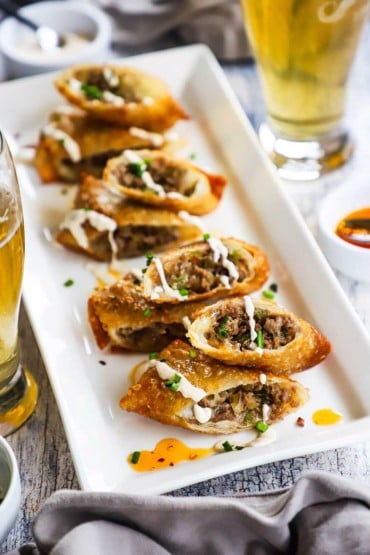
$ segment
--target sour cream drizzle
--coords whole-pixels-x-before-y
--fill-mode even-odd
[[[255,328],[254,309],[254,305],[251,299],[247,294],[243,297],[245,309],[249,320],[250,332],[250,337],[252,342],[256,339],[257,335]]]
[[[111,104],[115,106],[123,106],[125,103],[125,99],[107,90],[106,90],[102,92],[102,100],[109,104]]]
[[[62,142],[64,148],[73,162],[77,162],[81,160],[81,153],[80,148],[77,142],[69,135],[63,131],[59,129],[52,124],[48,124],[42,129],[42,133],[46,136],[50,136],[56,140]]]
[[[117,251],[117,246],[114,240],[113,234],[117,227],[117,223],[112,219],[104,215],[92,210],[76,209],[67,214],[64,221],[60,224],[60,229],[68,229],[75,239],[78,244],[83,248],[88,248],[89,242],[87,235],[82,225],[87,222],[93,227],[99,231],[108,231],[108,238],[111,246],[113,257]]]
[[[141,128],[135,127],[130,127],[129,130],[130,135],[131,135],[144,140],[148,140],[152,145],[158,147],[162,146],[164,142],[164,138],[161,134],[147,131],[147,130]]]
[[[198,422],[202,424],[208,422],[212,416],[213,412],[211,408],[207,407],[201,407],[200,405],[196,404],[193,407],[193,409],[194,415]]]
[[[193,225],[198,228],[205,234],[207,230],[206,226],[200,217],[190,215],[187,211],[183,210],[178,213],[178,215],[183,221],[192,225]]]
[[[208,237],[207,241],[211,248],[214,254],[214,262],[218,262],[221,258],[221,263],[223,267],[227,270],[231,278],[237,281],[239,277],[239,273],[235,265],[227,258],[229,253],[225,245],[221,241],[220,239],[212,237]]]
[[[185,301],[188,297],[188,295],[181,295],[179,291],[172,288],[168,283],[164,271],[163,265],[160,259],[154,256],[153,261],[155,265],[161,281],[161,285],[154,288],[151,294],[151,299],[154,300],[159,298],[160,293],[164,292],[166,294],[170,297],[176,299],[180,301]]]
[[[168,365],[167,363],[156,360],[153,361],[151,361],[157,372],[160,378],[164,380],[169,380],[173,379],[175,375],[179,375],[181,379],[178,383],[179,386],[177,391],[181,393],[183,397],[192,399],[196,404],[207,394],[204,390],[195,386],[182,374]]]

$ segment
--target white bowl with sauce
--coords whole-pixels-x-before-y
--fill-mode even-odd
[[[21,498],[21,489],[20,480],[17,463],[13,452],[9,444],[4,438],[0,436],[0,544],[3,542],[13,526],[20,508]]]
[[[82,3],[65,0],[61,1],[49,1],[36,3],[20,9],[18,12],[39,24],[50,26],[66,38],[66,45],[51,52],[44,52],[38,46],[33,31],[10,16],[0,24],[0,50],[3,56],[5,75],[6,79],[26,76],[64,68],[75,64],[93,62],[99,63],[105,60],[109,52],[111,37],[111,25],[108,16],[99,9]]]
[[[370,244],[366,247],[350,243],[337,235],[336,230],[339,222],[352,214],[362,209],[369,208],[370,214],[370,178],[369,181],[343,186],[333,191],[325,198],[320,207],[318,214],[318,220],[319,230],[318,241],[320,246],[327,258],[330,264],[336,269],[356,280],[364,282],[370,283]],[[370,242],[370,230],[369,232],[369,244]]]

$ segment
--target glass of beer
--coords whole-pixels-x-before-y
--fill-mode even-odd
[[[267,121],[262,124],[259,131],[261,143],[270,156],[283,178],[298,180],[312,180],[344,163],[352,153],[352,141],[343,121],[348,77],[361,33],[369,15],[369,0],[241,0],[247,33],[257,61],[267,112]]]
[[[25,249],[23,215],[17,178],[12,158],[4,136],[0,133],[0,435],[5,436],[19,428],[31,415],[36,405],[37,399],[37,386],[32,375],[21,366],[19,357],[18,334],[18,321],[21,293]]]

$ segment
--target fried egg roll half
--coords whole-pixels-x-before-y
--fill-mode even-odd
[[[101,178],[104,167],[109,159],[119,155],[124,149],[164,148],[169,144],[163,135],[135,127],[123,128],[99,121],[82,110],[72,106],[63,105],[53,111],[50,115],[48,124],[41,131],[35,154],[35,166],[43,182],[48,183],[56,181],[71,182],[78,182],[82,173],[87,173]]]
[[[141,352],[151,352],[160,350],[176,338],[185,338],[186,330],[195,314],[206,305],[201,302],[195,302],[178,305],[156,305],[146,300],[143,296],[139,277],[134,274],[130,273],[111,286],[94,292],[88,300],[88,309],[89,321],[98,346],[102,349],[109,345],[130,351]]]
[[[222,196],[223,190],[226,184],[225,176],[209,174],[200,169],[187,160],[177,158],[170,154],[159,150],[139,150],[135,151],[127,149],[120,156],[109,160],[103,173],[104,180],[116,187],[130,198],[144,203],[177,211],[184,210],[197,215],[207,214],[216,208]]]
[[[157,303],[167,302],[174,303],[239,294],[245,294],[256,290],[262,286],[269,274],[269,264],[266,256],[258,247],[233,238],[220,239],[210,237],[204,240],[172,250],[152,259],[144,276],[143,285],[145,297]]]
[[[188,119],[187,115],[181,106],[171,95],[167,87],[160,79],[133,68],[110,65],[82,65],[72,67],[62,72],[54,82],[57,89],[68,101],[84,109],[98,119],[127,127],[132,126],[142,127],[154,131],[162,131],[172,126],[180,119]]]
[[[288,310],[271,301],[252,299],[248,296],[222,300],[201,311],[188,329],[188,336],[192,344],[208,355],[232,365],[242,365],[248,368],[255,368],[268,371],[277,375],[287,375],[305,370],[321,362],[329,354],[331,347],[329,341],[311,325]]]
[[[281,420],[290,413],[302,406],[308,399],[308,390],[298,383],[288,378],[254,371],[245,372],[245,368],[235,367],[228,367],[217,361],[208,357],[181,340],[176,340],[160,352],[157,359],[141,363],[143,367],[136,370],[135,375],[142,374],[137,383],[131,386],[120,402],[120,408],[149,417],[165,424],[178,426],[195,431],[212,434],[230,434],[252,428],[261,421],[268,425]]]
[[[198,227],[184,220],[174,212],[143,206],[126,200],[123,196],[99,180],[91,176],[86,176],[79,188],[75,201],[75,208],[68,213],[61,225],[56,238],[59,243],[66,247],[86,254],[97,260],[110,261],[114,258],[121,259],[142,255],[149,251],[156,252],[167,248],[171,248],[196,239],[201,233]]]

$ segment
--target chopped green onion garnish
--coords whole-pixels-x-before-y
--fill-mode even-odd
[[[256,423],[256,428],[258,432],[263,433],[267,431],[269,427],[266,423],[261,420]]]
[[[181,376],[179,374],[175,374],[173,378],[173,380],[175,383],[179,383],[181,380]]]
[[[74,280],[70,279],[69,279],[65,281],[63,285],[66,287],[69,287],[73,285],[74,284]]]
[[[258,330],[257,333],[257,346],[260,348],[262,348],[264,344],[263,333],[262,335],[262,330]]]
[[[157,358],[158,354],[157,352],[153,352],[149,354],[149,360],[155,360]]]
[[[143,161],[131,163],[127,166],[129,170],[137,176],[140,177],[142,177],[143,173],[145,172],[147,168],[147,164],[142,160]]]
[[[150,261],[154,258],[154,255],[152,253],[148,252],[147,251],[146,256],[147,260]]]
[[[192,359],[196,358],[197,354],[195,350],[190,350],[189,353],[189,358]]]
[[[279,292],[278,291],[278,285],[275,283],[271,283],[269,287],[269,289],[275,293]]]
[[[140,458],[141,452],[139,451],[134,451],[131,458],[131,463],[133,464],[137,464]]]
[[[146,317],[149,317],[151,314],[151,310],[149,308],[145,308],[143,311],[143,315]]]
[[[85,206],[84,209],[85,212],[91,211],[91,208],[87,206]]]
[[[182,377],[178,374],[175,373],[172,379],[173,380],[169,380],[165,381],[165,386],[169,388],[173,391],[175,392],[178,391],[180,384],[181,379]]]
[[[147,268],[144,268],[140,271],[144,274],[147,272]]]
[[[273,298],[274,300],[275,294],[271,291],[267,290],[263,290],[262,293],[263,296],[267,298],[272,300]]]
[[[194,152],[193,152],[189,154],[189,159],[191,160],[195,160],[197,156],[198,155]]]
[[[211,235],[210,237],[210,233],[207,233],[203,234],[203,239],[206,240],[210,239]]]
[[[64,138],[60,138],[62,139],[58,139],[60,140],[58,141],[61,146],[64,146],[65,142],[65,139]]]
[[[180,295],[183,296],[187,296],[189,293],[187,289],[185,288],[180,288],[179,291]]]
[[[81,89],[85,95],[87,99],[101,99],[103,94],[101,90],[96,86],[94,85],[90,85],[86,83],[82,83],[81,85]]]
[[[222,445],[224,449],[225,452],[228,452],[233,451],[233,446],[227,441],[225,441]]]
[[[229,334],[228,333],[226,329],[226,325],[229,317],[230,316],[226,315],[222,318],[221,323],[221,324],[219,328],[218,333],[222,338],[227,338]]]

